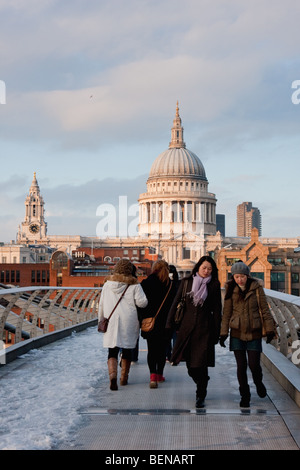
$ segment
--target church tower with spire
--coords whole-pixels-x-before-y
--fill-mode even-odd
[[[25,218],[18,230],[17,239],[18,243],[34,242],[45,238],[47,234],[47,224],[44,219],[44,202],[43,198],[40,193],[40,189],[36,178],[36,174],[34,171],[34,176],[27,196],[25,202]]]

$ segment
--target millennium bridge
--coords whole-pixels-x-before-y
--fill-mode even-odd
[[[146,342],[140,337],[138,361],[131,365],[128,385],[119,387],[118,391],[110,391],[107,370],[107,352],[102,346],[102,335],[97,332],[97,312],[101,288],[42,287],[2,288],[0,292],[0,337],[5,339],[0,345],[0,450],[101,450],[108,463],[130,463],[137,467],[137,461],[121,460],[134,455],[133,451],[143,451],[140,463],[191,463],[199,451],[230,450],[300,450],[300,298],[265,289],[269,305],[277,327],[278,337],[270,344],[263,343],[262,363],[267,395],[264,399],[258,397],[249,370],[248,374],[251,392],[251,408],[240,408],[235,358],[228,348],[216,347],[216,367],[209,369],[210,378],[205,408],[195,409],[195,386],[187,374],[185,364],[174,366],[167,362],[164,373],[166,380],[155,389],[149,389]]]

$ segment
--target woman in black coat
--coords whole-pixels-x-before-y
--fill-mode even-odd
[[[202,256],[194,268],[191,276],[183,279],[169,313],[167,321],[166,328],[175,329],[174,319],[177,306],[182,296],[182,292],[185,284],[187,282],[186,291],[184,315],[180,326],[177,332],[177,338],[172,355],[171,360],[175,365],[182,361],[186,361],[188,373],[197,385],[196,396],[196,408],[203,407],[207,391],[207,386],[209,378],[208,373],[208,367],[215,367],[215,346],[218,342],[220,330],[222,305],[220,284],[218,278],[218,271],[214,260],[208,256]]]
[[[162,260],[154,262],[151,274],[140,283],[148,300],[148,304],[146,308],[138,310],[140,322],[145,318],[154,317],[163,302],[163,304],[156,318],[155,325],[152,331],[146,333],[141,331],[141,336],[147,340],[148,351],[147,360],[150,373],[150,388],[157,388],[157,382],[164,382],[163,372],[166,360],[166,348],[168,340],[165,328],[167,316],[175,296],[175,287],[169,277],[169,268],[167,263]]]

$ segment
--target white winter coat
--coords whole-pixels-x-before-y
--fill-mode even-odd
[[[147,298],[141,286],[133,276],[127,277],[115,274],[106,281],[103,287],[99,304],[98,317],[100,321],[104,317],[108,318],[126,287],[129,284],[127,291],[112,315],[109,322],[107,331],[103,336],[103,346],[107,348],[112,348],[117,347],[129,349],[135,348],[139,334],[140,327],[137,312],[137,306],[143,308],[147,306],[148,302]]]

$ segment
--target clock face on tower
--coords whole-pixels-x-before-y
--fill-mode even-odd
[[[29,231],[34,234],[38,233],[39,229],[39,225],[35,223],[33,225],[32,223],[29,227]]]

